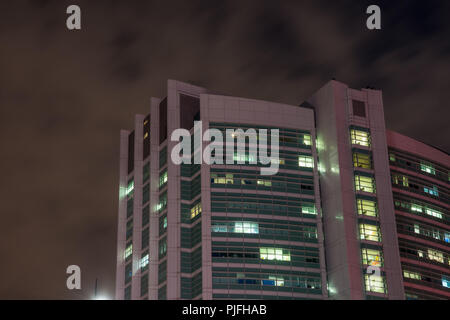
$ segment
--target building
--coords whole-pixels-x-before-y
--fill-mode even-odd
[[[134,131],[121,130],[117,273],[116,278],[116,299],[401,299],[406,296],[420,298],[446,298],[449,293],[448,282],[448,242],[435,243],[432,248],[441,250],[443,261],[415,261],[415,268],[409,268],[404,242],[410,246],[413,242],[399,225],[404,217],[410,224],[419,218],[400,212],[397,207],[397,194],[402,194],[402,199],[410,195],[392,185],[390,171],[398,169],[392,161],[393,150],[421,155],[425,149],[404,150],[392,143],[391,133],[385,129],[381,91],[367,89],[355,90],[337,81],[331,81],[300,106],[212,94],[203,88],[169,79],[166,98],[151,98],[149,115],[136,115]],[[234,164],[175,164],[171,159],[171,153],[177,142],[170,139],[171,133],[178,128],[186,129],[192,134],[214,128],[227,135],[226,129],[279,129],[279,169],[277,175],[260,175],[261,164],[252,163],[251,154],[233,153]],[[447,178],[438,185],[441,199],[433,208],[442,214],[442,221],[423,216],[427,225],[437,227],[444,240],[448,232],[448,183]],[[417,280],[407,276],[416,272],[421,271],[440,273],[432,279],[442,278],[442,287],[436,288],[437,282],[417,285]],[[432,159],[433,167],[442,171],[448,178],[449,156],[436,151],[440,156]],[[208,143],[194,138],[191,143],[194,156],[206,148]],[[194,126],[194,121],[201,121],[203,127]],[[233,139],[244,132],[231,133]],[[259,133],[258,143],[265,138]]]
[[[450,163],[448,154],[435,148],[395,132],[387,131],[387,139],[391,172],[394,203],[396,214],[396,220],[401,263],[404,281],[406,299],[450,299],[450,227],[449,204],[449,171]]]

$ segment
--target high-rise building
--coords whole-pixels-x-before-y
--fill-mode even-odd
[[[169,79],[166,98],[161,99],[151,98],[148,115],[136,115],[134,131],[121,130],[119,208],[116,289],[116,299],[401,299],[406,296],[420,298],[449,298],[448,187],[449,156],[408,138],[409,144],[405,147],[401,136],[385,130],[382,96],[380,91],[371,89],[355,90],[338,81],[330,81],[309,99],[298,106],[213,94],[202,88]],[[201,136],[207,129],[214,129],[231,141],[243,139],[248,147],[244,153],[237,149],[221,165],[198,160],[211,142]],[[278,131],[279,146],[278,173],[264,176],[261,171],[266,165],[258,163],[250,150],[275,139],[263,130]],[[179,142],[171,139],[172,132],[180,128],[190,134],[191,164],[172,162],[172,153]],[[421,179],[427,189],[419,196],[397,187],[395,176],[409,170],[407,180]],[[393,158],[403,159],[407,154],[423,161],[431,173],[414,164],[411,168],[392,162]],[[423,209],[423,215],[413,211],[412,206],[399,208],[396,202],[412,201]],[[434,190],[439,193],[440,199],[421,199],[433,197]],[[253,131],[255,139],[248,138]]]
[[[387,139],[391,172],[394,203],[396,214],[396,220],[402,272],[404,280],[405,294],[407,299],[450,299],[450,227],[449,204],[449,154],[420,142],[395,132],[387,131]]]

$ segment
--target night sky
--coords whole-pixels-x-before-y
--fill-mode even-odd
[[[168,78],[204,86],[216,93],[268,100],[298,105],[333,77],[357,89],[371,86],[383,90],[385,114],[387,127],[445,150],[450,151],[450,50],[450,1],[301,1],[238,1],[234,2],[193,0],[176,2],[164,1],[33,1],[0,1],[0,142],[1,148],[0,299],[87,299],[92,298],[95,278],[99,278],[99,291],[113,298],[114,292],[119,165],[119,130],[132,128],[135,113],[148,114],[150,96],[164,97]],[[80,265],[82,272],[82,290],[76,293],[66,288],[66,267],[72,264]],[[78,3],[82,12],[82,31],[69,31],[66,27],[66,7]],[[382,30],[372,32],[366,28],[367,4],[378,4],[381,8]]]

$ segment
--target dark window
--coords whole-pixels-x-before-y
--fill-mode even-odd
[[[124,291],[124,300],[130,300],[131,298],[131,285],[127,287],[126,287]]]
[[[159,106],[159,113],[160,118],[159,125],[159,137],[160,135],[159,143],[161,143],[165,140],[167,139],[167,98],[166,98],[161,101],[161,102]]]
[[[149,184],[146,184],[143,188],[142,204],[144,204],[148,202],[149,200],[149,194],[150,188]]]
[[[128,173],[132,172],[134,168],[134,131],[129,135],[128,140]]]
[[[200,101],[198,98],[194,97],[188,95],[180,94],[180,114],[181,128],[189,130],[194,126],[194,120],[199,119],[200,117]]]
[[[143,134],[143,159],[147,158],[150,154],[150,116],[148,116],[144,119]]]
[[[366,117],[365,107],[365,103],[362,101],[353,100],[352,102],[353,108],[353,115],[361,117]]]
[[[145,226],[149,221],[149,207],[148,205],[142,209],[142,226]]]
[[[144,296],[148,291],[148,273],[141,277],[141,296]]]
[[[131,281],[132,275],[132,263],[130,263],[125,266],[125,284],[129,283]]]

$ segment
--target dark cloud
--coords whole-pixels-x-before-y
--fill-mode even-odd
[[[90,298],[96,277],[100,279],[100,288],[112,296],[114,291],[118,183],[119,129],[133,127],[134,115],[148,113],[150,96],[163,97],[168,78],[200,84],[215,92],[277,101],[298,105],[333,76],[357,89],[369,85],[383,89],[386,121],[389,128],[450,151],[448,118],[450,52],[448,17],[449,3],[445,1],[413,2],[377,1],[382,9],[382,31],[368,31],[365,27],[367,1],[264,2],[260,1],[76,1],[82,9],[82,31],[72,32],[65,29],[66,9],[71,1],[27,1],[0,2],[0,126],[2,153],[0,165],[4,170],[1,187],[2,203],[0,285],[0,298]],[[82,267],[82,293],[73,293],[65,289],[65,267],[76,263]]]

